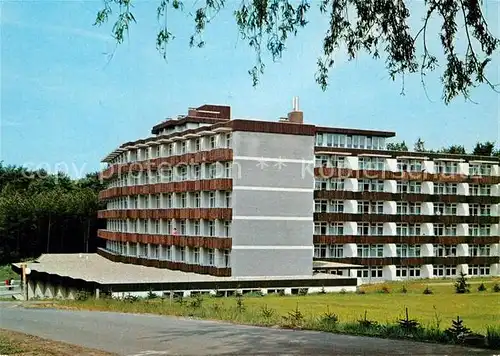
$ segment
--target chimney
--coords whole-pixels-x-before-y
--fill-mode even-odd
[[[292,110],[288,115],[288,121],[291,123],[303,124],[303,112],[299,110],[299,99],[298,97],[294,97],[292,101]]]

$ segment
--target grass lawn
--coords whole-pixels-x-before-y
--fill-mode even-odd
[[[60,301],[55,303],[58,307],[98,310],[108,310],[139,313],[150,313],[166,315],[192,316],[201,318],[227,320],[237,322],[266,325],[281,324],[284,317],[298,308],[306,321],[321,318],[327,312],[336,314],[341,322],[353,323],[362,318],[366,310],[368,319],[384,324],[394,324],[397,319],[404,317],[406,307],[410,318],[419,321],[422,326],[435,327],[438,323],[441,330],[450,327],[452,320],[460,316],[466,326],[476,332],[484,334],[488,326],[500,326],[500,293],[492,292],[492,286],[500,281],[499,279],[470,280],[470,294],[456,294],[451,281],[426,281],[369,285],[361,287],[365,294],[349,293],[337,293],[300,296],[284,296],[270,295],[262,297],[256,296],[245,296],[241,298],[243,308],[237,308],[238,299],[234,297],[224,298],[204,297],[198,306],[195,298],[186,298],[183,303],[173,302],[168,299],[156,299],[132,301],[125,301],[105,299],[97,300],[91,299],[84,301]],[[476,291],[481,281],[485,283],[488,291],[480,292]],[[428,285],[434,294],[424,295],[423,291]],[[380,292],[384,286],[390,293]],[[401,292],[404,284],[407,293]],[[267,314],[266,309],[270,310],[272,317]]]
[[[0,266],[0,282],[2,282],[6,280],[11,278],[18,279],[20,278],[19,275],[12,271],[12,269],[10,265],[4,265]]]
[[[75,355],[96,356],[112,356],[113,354],[101,351],[89,349],[81,347],[60,342],[52,341],[25,334],[2,329],[0,329],[0,355],[33,356],[47,355],[60,356],[71,356]]]

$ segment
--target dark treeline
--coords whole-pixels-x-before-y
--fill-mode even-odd
[[[43,253],[59,253],[92,252],[96,250],[97,243],[96,230],[104,223],[97,220],[97,210],[102,208],[98,200],[98,192],[103,188],[97,173],[87,174],[85,178],[74,180],[63,174],[49,174],[43,170],[32,171],[22,167],[6,166],[0,162],[0,265],[26,258],[37,257]]]
[[[419,139],[414,143],[413,150],[416,152],[443,153],[454,154],[459,154],[463,155],[468,154],[480,156],[493,156],[500,157],[500,148],[495,149],[495,143],[493,142],[487,141],[483,143],[480,142],[479,141],[471,151],[467,151],[463,145],[452,145],[448,147],[443,147],[437,150],[427,149],[425,146],[425,142],[421,138],[417,138]],[[403,142],[387,143],[387,150],[404,151],[409,151],[408,147],[405,141],[401,141]]]

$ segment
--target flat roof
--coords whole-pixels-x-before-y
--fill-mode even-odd
[[[29,268],[34,271],[45,273],[102,284],[158,283],[228,281],[264,280],[323,279],[336,279],[345,277],[337,276],[329,274],[313,274],[311,269],[311,275],[303,276],[261,276],[239,277],[219,277],[172,270],[166,269],[114,262],[107,259],[95,253],[82,254],[45,254],[41,256],[36,260],[31,262],[26,262]],[[21,262],[12,264],[18,268],[21,268]]]

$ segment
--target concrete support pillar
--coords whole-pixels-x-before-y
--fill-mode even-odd
[[[396,266],[394,265],[385,265],[387,266],[383,266],[383,272],[382,270],[383,275],[383,279],[388,281],[395,280],[396,278]]]
[[[469,256],[469,248],[468,244],[467,244],[461,243],[463,244],[457,244],[457,250],[456,248],[457,254],[457,256]]]
[[[96,288],[95,293],[95,298],[98,299],[99,299],[100,295],[100,289],[98,288]]]
[[[434,277],[433,272],[433,266],[430,264],[426,264],[428,265],[422,265],[421,268],[421,278],[432,278]]]

